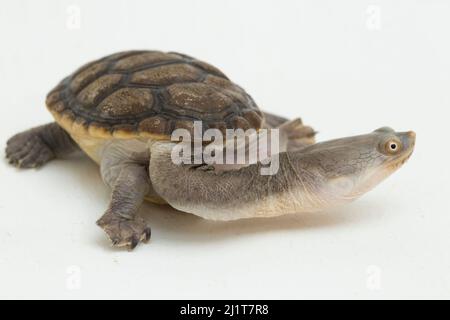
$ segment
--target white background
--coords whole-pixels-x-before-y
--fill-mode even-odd
[[[320,140],[368,132],[387,124],[399,130],[416,130],[418,138],[415,154],[403,168],[372,192],[353,204],[326,213],[289,216],[276,219],[215,223],[146,203],[142,210],[154,229],[151,244],[139,247],[132,253],[111,248],[104,234],[94,223],[108,205],[109,192],[100,179],[98,168],[85,158],[52,162],[41,170],[19,171],[0,161],[0,298],[375,298],[450,298],[450,173],[448,132],[450,95],[450,2],[445,0],[265,1],[130,1],[30,1],[2,0],[0,15],[0,145],[4,146],[8,137],[21,130],[52,120],[44,105],[45,95],[58,81],[83,63],[116,51],[141,48],[183,52],[215,64],[253,96],[261,108],[290,117],[300,116],[318,131]]]

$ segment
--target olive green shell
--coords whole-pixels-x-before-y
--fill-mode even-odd
[[[232,82],[218,69],[206,63],[179,53],[167,53],[156,51],[130,51],[113,54],[85,65],[64,80],[48,94],[46,103],[48,108],[63,127],[67,130],[84,130],[88,132],[101,132],[100,136],[116,135],[121,137],[150,136],[169,137],[174,129],[181,128],[192,129],[194,121],[202,121],[203,131],[209,128],[226,129],[248,128],[261,129],[263,117],[253,99],[241,88]]]

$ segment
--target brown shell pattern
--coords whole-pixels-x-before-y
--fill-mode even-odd
[[[136,134],[147,133],[151,135],[169,136],[175,128],[192,128],[193,121],[202,121],[203,129],[216,128],[221,130],[242,128],[246,129],[251,128],[260,129],[263,121],[262,115],[252,98],[241,88],[232,82],[218,69],[211,65],[182,54],[153,51],[131,51],[117,53],[87,64],[65,79],[47,95],[47,106],[51,112],[72,122],[74,126],[83,126],[88,130],[95,128],[114,133],[118,131]]]

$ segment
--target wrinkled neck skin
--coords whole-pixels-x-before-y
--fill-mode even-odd
[[[269,217],[292,213],[320,211],[352,201],[370,190],[401,166],[411,155],[413,144],[403,137],[404,151],[395,156],[387,155],[380,151],[380,145],[384,146],[386,137],[379,133],[374,133],[366,135],[341,139],[316,144],[296,152],[286,152],[279,155],[279,169],[276,174],[269,176],[260,175],[262,164],[250,165],[239,170],[214,172],[192,169],[192,167],[173,164],[167,151],[168,145],[161,145],[152,149],[152,158],[150,166],[151,179],[156,192],[162,196],[167,202],[177,209],[195,214],[207,219],[218,220],[231,220],[255,217]]]

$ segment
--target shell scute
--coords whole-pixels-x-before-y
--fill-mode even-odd
[[[106,117],[115,117],[135,115],[150,110],[153,104],[153,96],[151,90],[144,88],[124,88],[115,92],[106,98],[99,104],[98,108],[101,114]]]
[[[80,72],[75,74],[70,83],[70,88],[72,92],[78,92],[85,86],[99,77],[102,73],[106,71],[108,67],[108,61],[101,61],[94,64],[84,69]]]
[[[170,96],[169,103],[181,108],[201,113],[205,112],[208,113],[219,112],[233,104],[231,99],[219,91],[211,87],[201,83],[188,83],[186,84],[176,84],[169,86],[168,91]]]
[[[154,117],[149,117],[143,120],[139,123],[138,130],[142,132],[149,132],[157,134],[162,134],[160,135],[166,134],[170,127],[170,124],[168,120],[162,117],[158,116],[152,116]]]
[[[85,88],[77,95],[77,99],[82,103],[87,106],[93,106],[94,102],[98,99],[98,97],[103,95],[107,92],[114,88],[114,86],[118,84],[122,80],[122,75],[118,74],[107,74],[100,77],[96,80],[91,83]]]
[[[196,81],[202,75],[201,71],[187,64],[173,64],[169,65],[165,65],[136,72],[132,75],[131,80],[132,83],[148,85],[157,85],[161,86],[168,85],[179,82],[189,82]]]
[[[130,69],[138,68],[143,66],[158,63],[165,63],[175,61],[182,61],[182,58],[176,55],[172,54],[168,54],[161,52],[145,52],[124,58],[123,58],[116,62],[114,66],[113,65],[113,70],[121,71],[126,71]]]
[[[155,137],[168,140],[173,130],[177,128],[192,130],[194,121],[202,121],[203,129],[216,128],[223,132],[227,129],[242,128],[262,128],[263,116],[250,96],[240,87],[232,82],[217,68],[209,64],[179,53],[167,53],[156,51],[128,51],[114,54],[87,64],[59,83],[57,87],[50,92],[46,99],[47,106],[60,124],[69,131],[85,133],[95,137],[108,139],[112,138],[127,139],[134,137]]]

